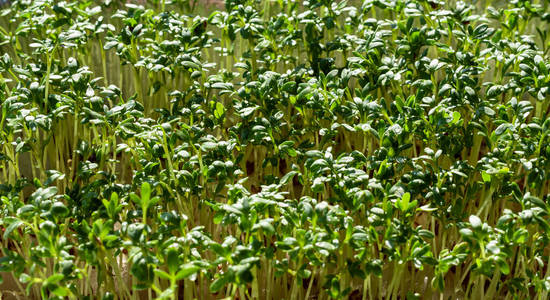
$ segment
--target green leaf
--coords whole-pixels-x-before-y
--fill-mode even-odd
[[[55,295],[59,297],[67,297],[69,295],[70,291],[65,287],[60,286],[56,286],[51,292]]]
[[[69,214],[69,210],[65,205],[64,203],[58,201],[53,204],[50,210],[52,214],[53,215],[59,217],[64,217],[68,215]]]
[[[169,280],[173,279],[172,278],[172,275],[169,274],[164,271],[163,271],[159,269],[155,269],[154,271],[155,275],[162,279]]]
[[[170,273],[175,274],[178,270],[179,265],[180,263],[179,258],[179,254],[177,249],[173,247],[172,247],[168,249],[166,259],[166,263],[170,272]]]
[[[135,194],[130,194],[130,197],[132,201],[142,207],[143,207],[142,200],[140,197]]]
[[[212,283],[209,288],[210,292],[214,292],[213,293],[217,292],[223,288],[228,282],[228,276],[224,274],[225,275],[222,275],[212,282]]]
[[[218,147],[217,143],[211,142],[205,142],[201,145],[201,149],[206,152],[214,149]]]
[[[179,270],[176,275],[176,280],[179,280],[187,278],[200,270],[201,268],[191,263],[186,263],[188,264],[181,265]]]
[[[17,228],[24,223],[23,222],[22,220],[16,219],[7,227],[3,235],[3,239],[6,240],[8,240],[10,234]]]
[[[23,273],[19,276],[19,281],[24,284],[26,284],[30,282],[31,282],[32,278],[27,274]]]
[[[59,273],[51,275],[47,278],[44,284],[55,284],[62,280],[64,277],[64,275]]]
[[[499,256],[497,259],[497,263],[499,267],[502,274],[507,275],[510,273],[510,269],[509,265],[504,258],[503,258]]]
[[[214,113],[215,118],[219,120],[222,118],[225,112],[225,107],[220,102],[216,102],[216,105]]]
[[[473,228],[476,229],[481,227],[482,223],[481,219],[478,217],[474,215],[472,215],[469,217],[469,221]]]
[[[487,183],[490,182],[491,182],[491,175],[484,171],[482,171],[482,177],[483,181]]]
[[[460,121],[461,115],[458,111],[454,111],[453,114],[453,119],[452,123],[455,124],[456,124]]]
[[[298,172],[296,171],[290,171],[281,178],[280,183],[281,185],[285,185],[291,181],[294,176],[298,174]]]
[[[144,206],[148,206],[149,200],[150,200],[151,190],[150,186],[148,182],[143,182],[141,186],[141,195],[142,203]]]

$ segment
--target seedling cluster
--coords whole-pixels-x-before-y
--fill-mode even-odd
[[[550,84],[549,37],[550,7],[547,1],[327,0],[227,0],[218,7],[208,7],[199,0],[100,1],[0,0],[0,273],[3,279],[1,294],[18,299],[406,299],[548,299],[550,287],[550,206],[548,202],[550,165]]]

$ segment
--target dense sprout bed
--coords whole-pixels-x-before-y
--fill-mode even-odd
[[[547,1],[344,1],[236,0],[208,8],[204,2],[158,0],[127,5],[122,1],[12,1],[1,1],[0,26],[0,207],[2,296],[23,299],[224,299],[547,299],[550,287],[548,178],[550,149],[548,32],[550,17]]]

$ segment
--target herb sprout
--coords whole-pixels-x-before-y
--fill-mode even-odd
[[[231,0],[221,1],[182,0],[116,1],[0,0],[0,162],[1,294],[17,298],[74,299],[548,299],[550,290],[550,204],[550,117],[549,7],[547,1],[327,0]]]

